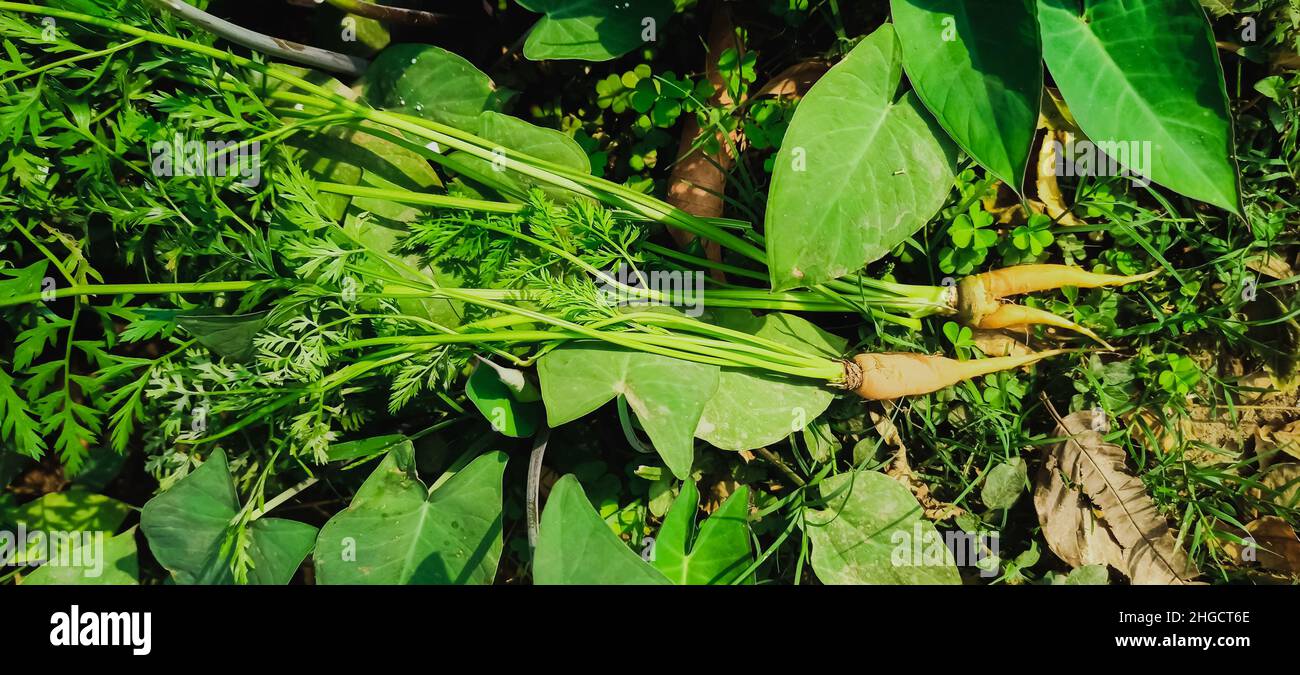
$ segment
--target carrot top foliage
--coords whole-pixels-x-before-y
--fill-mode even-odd
[[[118,565],[107,579],[25,560],[2,578],[17,583],[347,584],[628,583],[1142,583],[1152,577],[1125,560],[1166,560],[1161,579],[1227,581],[1300,573],[1300,560],[1242,556],[1255,530],[1295,527],[1296,452],[1284,443],[1232,443],[1229,429],[1283,427],[1288,420],[1250,412],[1294,404],[1295,332],[1296,10],[1282,1],[1252,4],[1249,38],[1224,2],[1208,14],[1190,0],[822,3],[570,2],[506,2],[444,14],[351,1],[258,14],[239,3],[166,0],[0,1],[0,335],[0,528],[107,531]],[[1140,504],[1149,519],[1130,524],[1111,508],[1090,531],[1127,533],[1157,523],[1173,533],[1155,543],[1122,536],[1112,557],[1080,559],[1043,490],[1070,504],[1070,482],[1028,472],[1072,452],[1122,454],[1126,496],[1080,494],[1075,502]],[[723,174],[722,191],[678,199],[710,167]],[[1185,420],[1209,416],[1225,436],[1196,436]],[[1086,414],[1097,439],[1063,441]]]

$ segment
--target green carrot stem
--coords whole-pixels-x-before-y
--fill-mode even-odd
[[[684,253],[671,248],[648,242],[640,242],[639,247],[656,254],[682,262],[696,268],[704,268],[717,270],[735,276],[752,279],[766,283],[768,279],[768,274],[739,267]]]
[[[0,86],[4,85],[17,80],[39,74],[59,67],[73,64],[82,61],[110,55],[119,51],[132,47],[145,41],[144,37],[135,39],[100,50],[77,55],[49,63],[41,66],[0,79]]]
[[[55,289],[51,299],[101,295],[160,295],[176,293],[207,293],[234,292],[246,290],[258,282],[250,281],[230,281],[226,282],[117,284],[72,285]],[[0,307],[4,307],[39,302],[46,298],[42,291],[0,298]]]
[[[524,205],[426,193],[323,182],[314,184],[318,191],[353,197],[384,199],[393,201],[437,207],[491,213],[514,214],[526,210]]]

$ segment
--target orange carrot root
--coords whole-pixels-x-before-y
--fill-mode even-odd
[[[1065,318],[1043,310],[1020,305],[1002,304],[996,310],[985,316],[973,327],[983,329],[1006,329],[1025,328],[1035,324],[1052,326],[1076,332],[1095,340],[1107,349],[1111,349],[1110,345],[1094,332],[1087,328]]]
[[[1067,350],[1048,350],[1027,355],[960,361],[944,357],[905,353],[866,353],[855,356],[851,364],[846,364],[846,371],[856,368],[856,372],[847,372],[847,382],[858,395],[867,400],[887,400],[931,393],[960,382],[984,375],[1026,366],[1046,358],[1063,353]]]
[[[1014,266],[976,275],[988,296],[997,299],[1044,290],[1049,290],[1069,286],[1084,288],[1093,288],[1109,286],[1120,286],[1145,280],[1159,274],[1159,270],[1139,275],[1128,276],[1092,273],[1077,267],[1052,264],[1030,264]]]
[[[1085,328],[1050,313],[1001,303],[1000,299],[1010,296],[1065,287],[1093,288],[1124,285],[1141,281],[1155,276],[1159,271],[1130,276],[1098,274],[1070,266],[1050,264],[1029,264],[1009,267],[963,278],[958,285],[956,308],[960,321],[974,328],[996,328],[1042,324],[1055,326],[1079,332],[1105,344],[1100,338]]]

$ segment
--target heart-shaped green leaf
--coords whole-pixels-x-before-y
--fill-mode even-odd
[[[1093,143],[1129,150],[1108,155],[1129,170],[1187,196],[1239,213],[1241,208],[1226,89],[1214,37],[1202,9],[1191,0],[1037,0],[1046,64],[1079,126]]]
[[[215,585],[234,583],[232,556],[228,542],[232,521],[239,511],[240,505],[224,451],[218,449],[199,467],[166,491],[146,503],[141,514],[141,528],[156,559],[172,573],[177,583]],[[249,547],[247,552],[254,565],[248,572],[248,583],[262,585],[282,585],[288,583],[313,546],[317,531],[315,527],[296,521],[271,518],[259,518],[248,525]]]
[[[534,564],[534,582],[539,585],[666,585],[670,583],[665,576],[643,560],[615,535],[589,502],[577,478],[570,473],[557,481],[551,490],[542,515]]]
[[[694,482],[687,480],[655,537],[653,565],[671,581],[679,585],[723,585],[735,583],[753,562],[748,522],[749,496],[748,488],[743,486],[733,493],[721,507],[707,518],[696,534],[695,519],[698,508],[698,490]]]
[[[404,112],[473,133],[478,132],[480,114],[486,110],[501,110],[502,98],[491,79],[463,57],[436,46],[421,44],[396,44],[387,48],[374,59],[366,73],[366,98],[372,105],[392,111]]]
[[[765,221],[771,281],[774,291],[814,285],[843,276],[876,259],[913,234],[938,212],[954,182],[955,148],[912,93],[897,95],[902,73],[901,51],[892,26],[887,23],[861,42],[815,84],[797,108],[775,162]]]
[[[900,483],[885,475],[874,471],[854,471],[833,476],[821,482],[821,495],[829,502],[825,510],[807,512],[807,531],[812,544],[812,566],[819,579],[825,584],[960,584],[952,556],[932,523],[922,517],[922,509],[914,496]]]
[[[619,57],[637,48],[658,40],[658,35],[675,6],[673,0],[621,0],[617,2],[606,0],[517,0],[519,5],[531,11],[545,14],[530,31],[524,46],[524,56],[530,60],[569,59],[592,61],[604,61]]]
[[[22,585],[135,585],[139,583],[139,569],[137,547],[135,539],[137,529],[133,527],[115,536],[103,535],[103,546],[96,552],[94,562],[78,565],[61,565],[47,564],[40,567],[22,580]]]
[[[892,16],[902,48],[905,69],[920,99],[960,147],[998,178],[1020,192],[1024,180],[1036,129],[1043,82],[1042,52],[1033,0],[1006,0],[996,3],[961,0],[891,0]]]
[[[540,384],[550,426],[556,427],[584,416],[618,396],[624,396],[666,465],[680,478],[688,477],[694,458],[694,436],[706,404],[718,389],[719,368],[654,354],[598,344],[581,343],[566,345],[547,354],[537,362]]]
[[[695,435],[719,448],[735,451],[754,449],[780,441],[822,414],[834,398],[833,391],[810,380],[784,377],[774,373],[757,373],[750,370],[722,369],[717,392],[708,400]],[[717,321],[720,325],[832,358],[839,358],[846,344],[845,340],[825,332],[806,320],[790,314],[772,313],[758,318],[748,311],[720,312]]]
[[[388,454],[360,488],[349,507],[331,518],[321,529],[314,557],[319,584],[490,584],[495,577],[502,548],[503,475],[507,459],[503,452],[491,452],[478,457],[432,492],[416,475],[408,447]]]

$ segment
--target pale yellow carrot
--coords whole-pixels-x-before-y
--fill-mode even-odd
[[[1029,326],[1036,324],[1050,325],[1078,332],[1104,344],[1103,340],[1090,330],[1049,312],[1000,302],[1005,297],[1064,287],[1092,288],[1126,285],[1154,277],[1159,271],[1129,276],[1092,273],[1077,267],[1052,264],[1030,264],[1009,267],[963,278],[958,286],[956,307],[959,319],[969,327],[991,329]]]
[[[961,361],[945,357],[905,353],[866,353],[855,356],[847,380],[853,390],[865,400],[887,400],[930,393],[972,378],[1029,365],[1046,358],[1063,353],[1068,350],[1048,350],[1032,354]]]
[[[1005,329],[1026,328],[1031,325],[1048,325],[1080,333],[1098,342],[1109,350],[1111,346],[1093,331],[1065,318],[1043,310],[1020,305],[1008,304],[1000,304],[996,310],[984,316],[974,328],[998,330]]]
[[[1120,286],[1145,280],[1159,274],[1159,270],[1130,276],[1092,273],[1075,266],[1051,264],[1030,264],[1008,267],[975,275],[988,297],[996,299],[1038,291],[1055,289],[1068,286],[1083,288],[1093,288],[1111,286]]]

